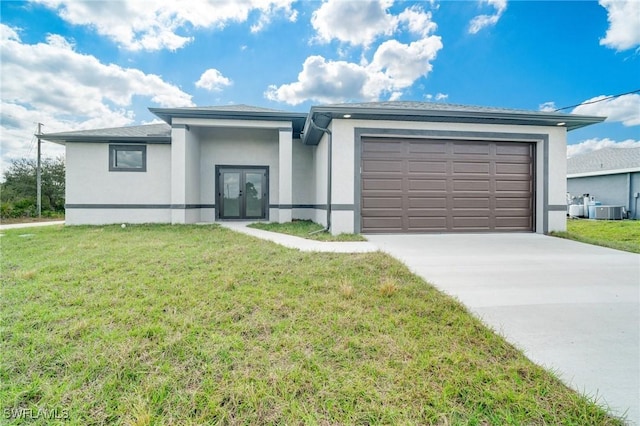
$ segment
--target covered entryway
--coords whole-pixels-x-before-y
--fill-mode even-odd
[[[219,219],[266,219],[268,191],[268,167],[247,167],[218,166],[216,172],[218,192],[217,196],[218,214]]]
[[[527,142],[514,142],[370,137],[362,139],[361,200],[361,229],[363,233],[533,231],[534,192],[534,144]]]

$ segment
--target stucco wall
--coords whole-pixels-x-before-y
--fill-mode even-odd
[[[314,167],[314,155],[315,147],[302,144],[299,139],[293,139],[293,204],[298,205],[302,204],[306,205],[313,204],[316,198],[315,189],[315,175],[313,171]]]
[[[313,164],[314,180],[313,178],[315,199],[313,203],[315,205],[326,205],[327,201],[328,151],[328,137],[325,133],[317,146],[313,147]],[[327,226],[326,209],[315,208],[312,214],[312,220],[324,226]]]
[[[147,172],[121,172],[109,171],[109,143],[67,143],[66,148],[66,204],[99,207],[132,205],[167,206],[171,204],[171,183],[170,179],[171,161],[171,146],[167,144],[147,144]],[[168,209],[148,208],[133,211],[118,209],[108,212],[93,208],[67,208],[65,221],[69,225],[128,222],[169,222]]]
[[[65,225],[99,225],[119,223],[169,223],[171,220],[171,209],[167,208],[121,209],[111,209],[107,208],[93,209],[75,209],[67,209],[65,213]]]

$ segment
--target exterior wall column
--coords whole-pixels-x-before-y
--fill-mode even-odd
[[[279,128],[279,178],[278,199],[279,207],[278,222],[283,223],[292,221],[292,208],[293,201],[292,197],[293,191],[293,149],[292,128]]]
[[[185,209],[181,207],[186,205],[187,184],[186,167],[186,158],[187,154],[186,150],[188,126],[184,125],[173,125],[171,131],[171,224],[182,224],[186,223],[186,218]]]

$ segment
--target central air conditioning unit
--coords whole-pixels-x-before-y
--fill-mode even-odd
[[[623,220],[623,206],[595,206],[595,219],[604,220]]]

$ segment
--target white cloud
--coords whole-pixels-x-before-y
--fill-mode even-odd
[[[620,0],[600,0],[599,4],[607,10],[609,27],[604,38],[600,40],[600,44],[620,51],[640,47],[640,1],[636,0],[630,0],[626,1]]]
[[[355,1],[333,0],[327,0],[312,15],[311,23],[317,33],[316,39],[322,42],[329,42],[335,39],[341,42],[356,46],[368,47],[378,38],[392,35],[402,23],[410,33],[425,37],[435,31],[437,26],[432,20],[431,12],[425,12],[419,5],[414,5],[404,10],[398,15],[389,14],[389,7],[393,4],[392,0]]]
[[[216,69],[208,69],[202,74],[200,78],[195,84],[198,87],[203,88],[210,91],[221,91],[225,87],[232,85],[232,81],[224,76]]]
[[[572,113],[577,114],[601,116],[607,116],[607,122],[621,122],[626,126],[635,126],[640,125],[640,94],[629,94],[597,102],[593,102],[609,97],[605,95],[598,96],[584,101],[585,104],[579,106],[573,109]]]
[[[155,104],[166,107],[193,106],[191,96],[156,75],[148,74],[136,69],[101,63],[96,57],[75,52],[72,43],[57,35],[48,36],[47,41],[35,44],[25,44],[21,42],[15,30],[0,23],[2,59],[0,66],[2,80],[1,105],[2,159],[22,157],[28,153],[28,145],[37,122],[45,123],[45,133],[69,130],[119,126],[133,124],[135,117],[130,107],[135,97],[145,97]]]
[[[430,102],[434,100],[437,101],[442,101],[448,99],[449,95],[448,94],[438,93],[435,95],[428,93],[423,95],[424,99],[425,99]]]
[[[182,47],[193,39],[187,34],[191,28],[221,28],[232,22],[246,22],[251,12],[258,12],[257,23],[252,26],[251,30],[256,33],[266,26],[274,17],[282,15],[294,20],[298,13],[290,8],[294,0],[208,0],[183,2],[172,0],[134,1],[115,0],[109,1],[39,0],[31,0],[56,11],[61,18],[72,24],[93,27],[98,33],[111,39],[126,49],[135,51],[142,50],[151,51],[165,49],[174,50]]]
[[[419,6],[413,6],[406,9],[398,15],[399,22],[406,24],[411,33],[426,37],[437,29],[437,24],[432,21],[432,16],[430,12],[424,12]]]
[[[494,14],[490,15],[483,14],[475,17],[470,21],[468,32],[471,34],[475,34],[484,28],[490,26],[495,25],[499,20],[506,9],[507,5],[507,0],[479,0],[480,3],[486,3],[491,6],[495,8]]]
[[[556,102],[550,101],[539,105],[539,111],[546,112],[553,112],[557,110],[557,107],[555,103]]]
[[[270,86],[265,94],[268,99],[296,105],[309,100],[314,100],[322,103],[343,102],[347,100],[368,98],[363,91],[369,77],[366,67],[344,61],[328,61],[321,56],[310,56],[304,62],[302,71],[298,74],[298,81],[278,87],[274,85]]]
[[[271,85],[265,93],[266,99],[295,105],[310,100],[324,103],[343,102],[350,100],[377,100],[384,96],[391,100],[399,99],[403,94],[403,90],[411,86],[418,79],[427,75],[432,69],[432,62],[443,45],[440,36],[431,35],[437,28],[430,13],[416,5],[406,8],[398,15],[393,15],[388,12],[392,0],[381,0],[364,2],[333,0],[327,0],[313,13],[312,24],[317,32],[316,39],[325,42],[336,40],[351,45],[357,45],[365,48],[358,63],[341,60],[331,60],[319,55],[309,56],[305,61],[296,81],[288,84]],[[383,41],[375,50],[370,61],[366,56],[366,49],[379,38],[392,35],[398,28],[421,38],[406,44],[393,39]],[[338,47],[339,57],[348,56],[342,45]]]
[[[378,0],[362,2],[358,1],[328,0],[322,4],[320,8],[313,13],[311,21],[313,27],[317,33],[317,39],[324,42],[329,42],[334,39],[353,45],[360,45],[367,47],[378,37],[384,35],[391,35],[395,30],[399,19],[389,13],[388,9],[392,4],[393,0]]]
[[[603,139],[596,138],[583,141],[579,143],[567,146],[567,158],[587,153],[601,149],[613,147],[626,148],[636,148],[640,147],[640,140],[634,140],[630,139],[619,142],[606,138]]]
[[[410,86],[419,78],[427,75],[432,69],[432,63],[442,46],[441,37],[431,36],[406,45],[395,40],[384,41],[377,49],[370,64],[365,63],[359,64],[343,61],[326,60],[323,56],[311,56],[306,59],[296,82],[279,86],[273,85],[264,93],[268,99],[295,105],[310,100],[325,103],[343,102],[351,100],[376,100],[387,94],[391,100],[398,99],[402,94],[402,90]]]

